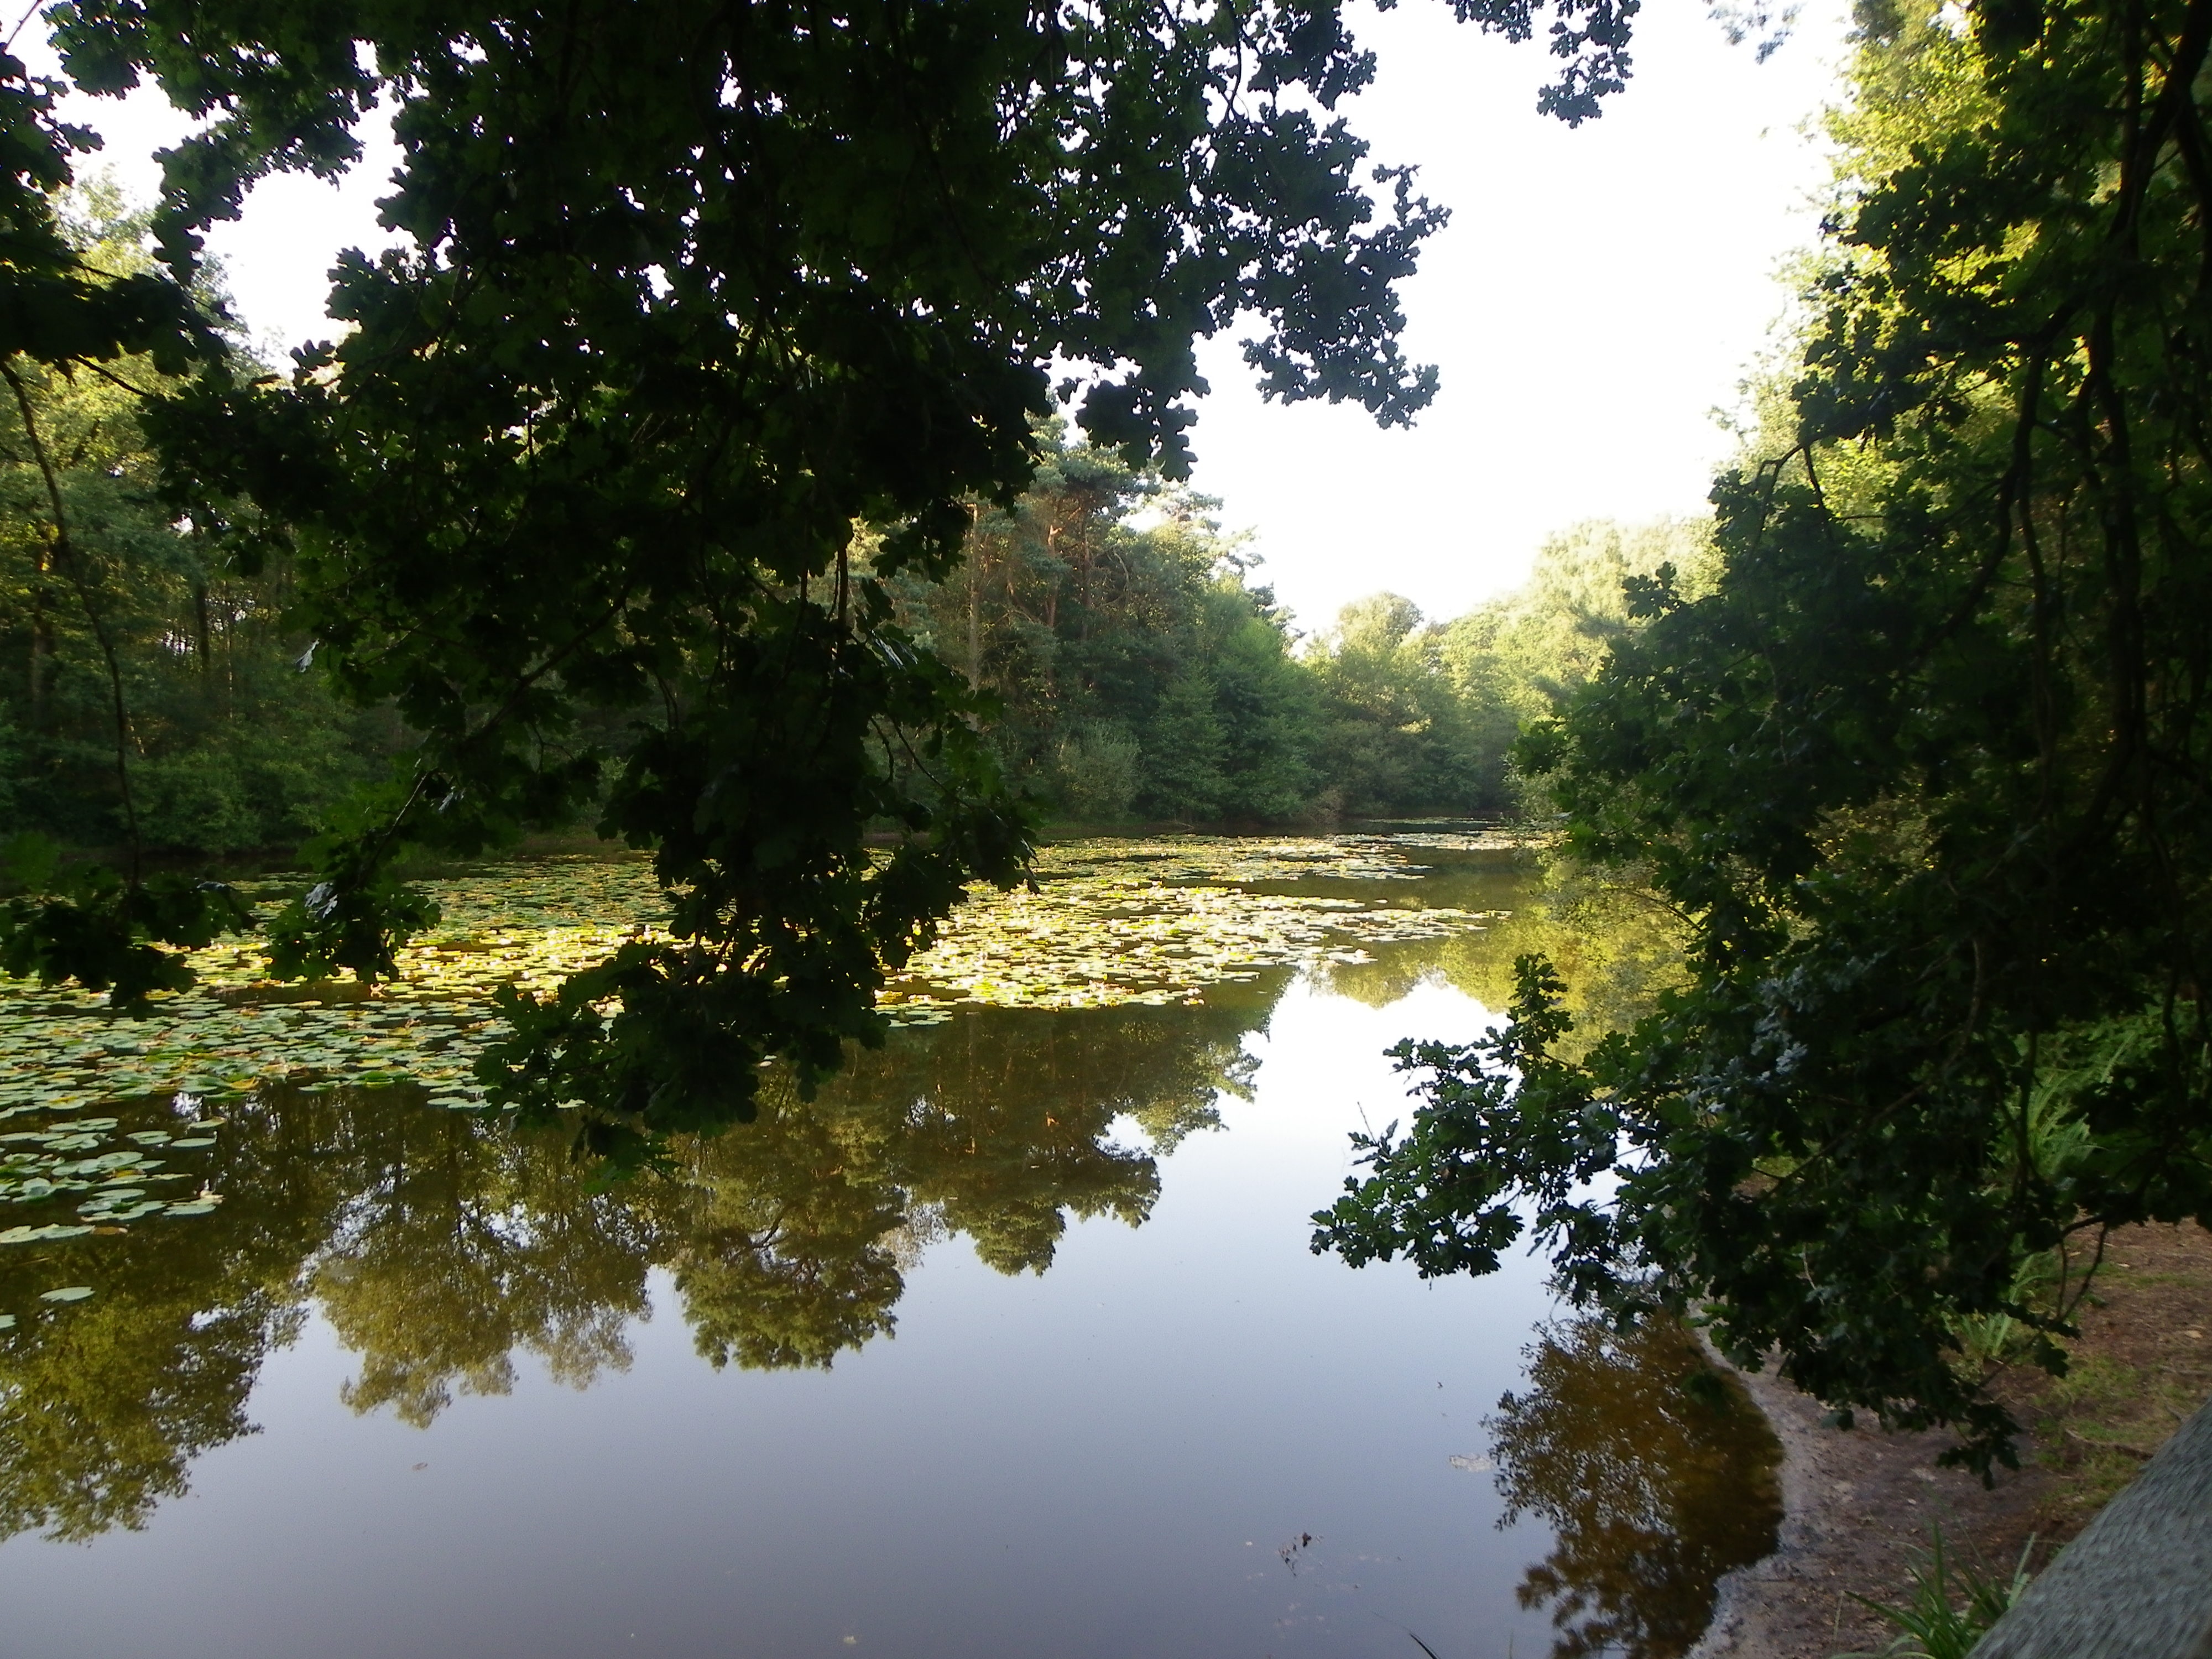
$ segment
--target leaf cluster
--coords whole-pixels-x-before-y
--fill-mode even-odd
[[[1966,1348],[1974,1322],[2000,1316],[2033,1334],[2029,1357],[2057,1370],[2084,1259],[2112,1225],[2212,1216],[2212,1032],[2205,1014],[2211,610],[2211,185],[2200,106],[2212,6],[2086,1],[1975,13],[1970,38],[1894,17],[1860,44],[1858,132],[1785,425],[1715,488],[1719,577],[1702,595],[1657,580],[1636,596],[1648,617],[1557,721],[1524,739],[1520,760],[1553,794],[1577,857],[1643,873],[1682,918],[1690,981],[1577,1065],[1556,1061],[1558,988],[1532,963],[1507,1036],[1427,1054],[1429,1101],[1409,1141],[1375,1149],[1378,1182],[1336,1212],[1328,1242],[1443,1267],[1485,1265],[1530,1212],[1572,1293],[1623,1314],[1705,1306],[1725,1348],[1745,1362],[1778,1348],[1785,1375],[1836,1406],[1911,1426],[1956,1424],[1974,1467],[2009,1460],[2014,1428]],[[2027,1262],[2060,1251],[2059,1292],[2030,1296]]]
[[[0,899],[0,972],[53,984],[68,980],[109,994],[112,1006],[127,1012],[142,1009],[151,992],[184,990],[193,980],[182,953],[204,946],[223,932],[248,930],[254,925],[247,906],[227,884],[169,872],[131,883],[105,864],[63,861],[59,845],[33,832],[24,832],[0,844],[0,869],[14,895]]]

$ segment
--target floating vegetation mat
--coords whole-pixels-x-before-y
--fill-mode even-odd
[[[102,997],[0,977],[0,1121],[32,1112],[71,1114],[122,1100],[174,1094],[214,1102],[277,1078],[307,1086],[418,1084],[436,1104],[467,1110],[484,1103],[471,1071],[480,1051],[502,1028],[491,1012],[491,992],[506,982],[543,994],[629,939],[650,935],[665,910],[645,862],[571,857],[509,864],[425,884],[444,911],[439,927],[404,953],[402,977],[370,988],[343,981],[289,986],[265,981],[258,940],[232,938],[193,955],[201,982],[189,994],[155,999],[150,1016],[131,1020],[110,1013]],[[1437,834],[1268,840],[1185,837],[1080,842],[1045,848],[1036,862],[1035,890],[979,893],[884,996],[884,1011],[897,1024],[935,1024],[964,1006],[1068,1008],[1193,1000],[1211,986],[1316,959],[1360,962],[1368,945],[1445,935],[1481,927],[1485,913],[1422,905],[1412,884],[1432,872],[1421,854],[1508,850],[1512,843],[1492,836]],[[51,1142],[22,1140],[21,1169],[0,1167],[9,1181],[94,1180],[82,1165],[95,1149],[64,1144],[97,1132],[81,1118]],[[268,914],[289,894],[273,887],[252,895]],[[1345,883],[1372,884],[1373,896],[1345,897]],[[1279,890],[1324,884],[1328,893]]]
[[[1490,913],[1423,905],[1406,887],[1433,873],[1400,837],[1345,836],[1278,841],[1184,837],[1077,842],[1046,849],[1037,860],[1035,890],[977,894],[882,999],[887,1012],[907,1023],[944,1018],[963,1005],[1066,1008],[1192,1000],[1211,984],[1253,979],[1263,969],[1318,960],[1365,961],[1365,945],[1443,936],[1482,927]],[[1510,850],[1510,842],[1462,836],[1447,851]],[[1346,882],[1376,884],[1372,896],[1343,896]],[[1328,894],[1265,890],[1303,884],[1328,886]]]
[[[126,1223],[210,1214],[222,1200],[208,1183],[200,1152],[217,1144],[213,1133],[226,1120],[198,1115],[202,1102],[188,1093],[173,1100],[167,1127],[123,1130],[115,1116],[72,1116],[29,1127],[0,1125],[0,1249],[126,1231]],[[47,1301],[73,1301],[92,1294],[88,1288],[70,1286],[40,1293]],[[13,1119],[36,1109],[35,1103],[0,1110],[0,1119]],[[31,1207],[32,1223],[6,1224],[19,1206]]]

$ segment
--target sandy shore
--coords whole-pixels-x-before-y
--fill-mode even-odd
[[[1948,1550],[1986,1575],[2008,1577],[2032,1538],[2036,1568],[2077,1530],[2212,1389],[2212,1234],[2195,1226],[2132,1228],[2112,1236],[2098,1303],[2083,1310],[2070,1377],[2056,1381],[2038,1371],[2001,1378],[1996,1392],[2030,1431],[2021,1444],[2021,1469],[1998,1472],[1994,1485],[1936,1464],[1951,1437],[1940,1432],[1911,1435],[1826,1426],[1822,1406],[1767,1371],[1742,1376],[1784,1448],[1779,1479],[1785,1515],[1775,1553],[1723,1580],[1712,1622],[1691,1659],[1821,1659],[1847,1652],[1878,1652],[1897,1629],[1853,1597],[1896,1601],[1910,1594],[1910,1574],[1940,1525]]]

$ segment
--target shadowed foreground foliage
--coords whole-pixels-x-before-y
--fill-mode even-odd
[[[1956,1425],[1970,1465],[2012,1461],[2014,1422],[1983,1387],[1991,1363],[2023,1358],[2054,1370],[2106,1229],[2212,1213],[2212,186],[2209,0],[2036,0],[1949,15],[1863,5],[1829,240],[1814,262],[1798,380],[1772,390],[1753,451],[1716,485],[1717,579],[1702,592],[1660,575],[1629,585],[1643,617],[1560,719],[1522,740],[1521,760],[1560,808],[1571,855],[1655,891],[1677,915],[1689,972],[1635,1028],[1581,1052],[1555,972],[1532,958],[1502,1037],[1406,1050],[1428,1097],[1407,1137],[1369,1143],[1375,1174],[1323,1216],[1317,1246],[1482,1272],[1530,1220],[1573,1297],[1623,1316],[1709,1304],[1717,1340],[1745,1364],[1778,1349],[1784,1375],[1833,1406],[1908,1427]],[[1981,1334],[2007,1322],[2017,1339],[1995,1353]]]

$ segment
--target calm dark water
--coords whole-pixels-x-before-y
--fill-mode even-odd
[[[1703,1405],[1680,1385],[1695,1355],[1667,1335],[1619,1342],[1556,1319],[1535,1263],[1484,1280],[1424,1283],[1396,1266],[1355,1271],[1309,1253],[1307,1218],[1348,1173],[1346,1131],[1406,1109],[1382,1048],[1401,1036],[1466,1036],[1487,1018],[1434,941],[1302,975],[1280,970],[1184,1007],[974,1013],[908,1033],[812,1105],[777,1102],[759,1124],[677,1152],[671,1174],[599,1192],[553,1143],[520,1141],[481,1115],[427,1109],[405,1091],[258,1093],[216,1132],[217,1214],[0,1253],[0,1653],[52,1658],[334,1656],[1237,1655],[1487,1655],[1680,1650],[1702,1626],[1717,1573],[1765,1551],[1773,1522],[1759,1428],[1741,1404]],[[41,1302],[57,1279],[94,1289],[82,1302]],[[1468,904],[1468,874],[1437,890]]]

